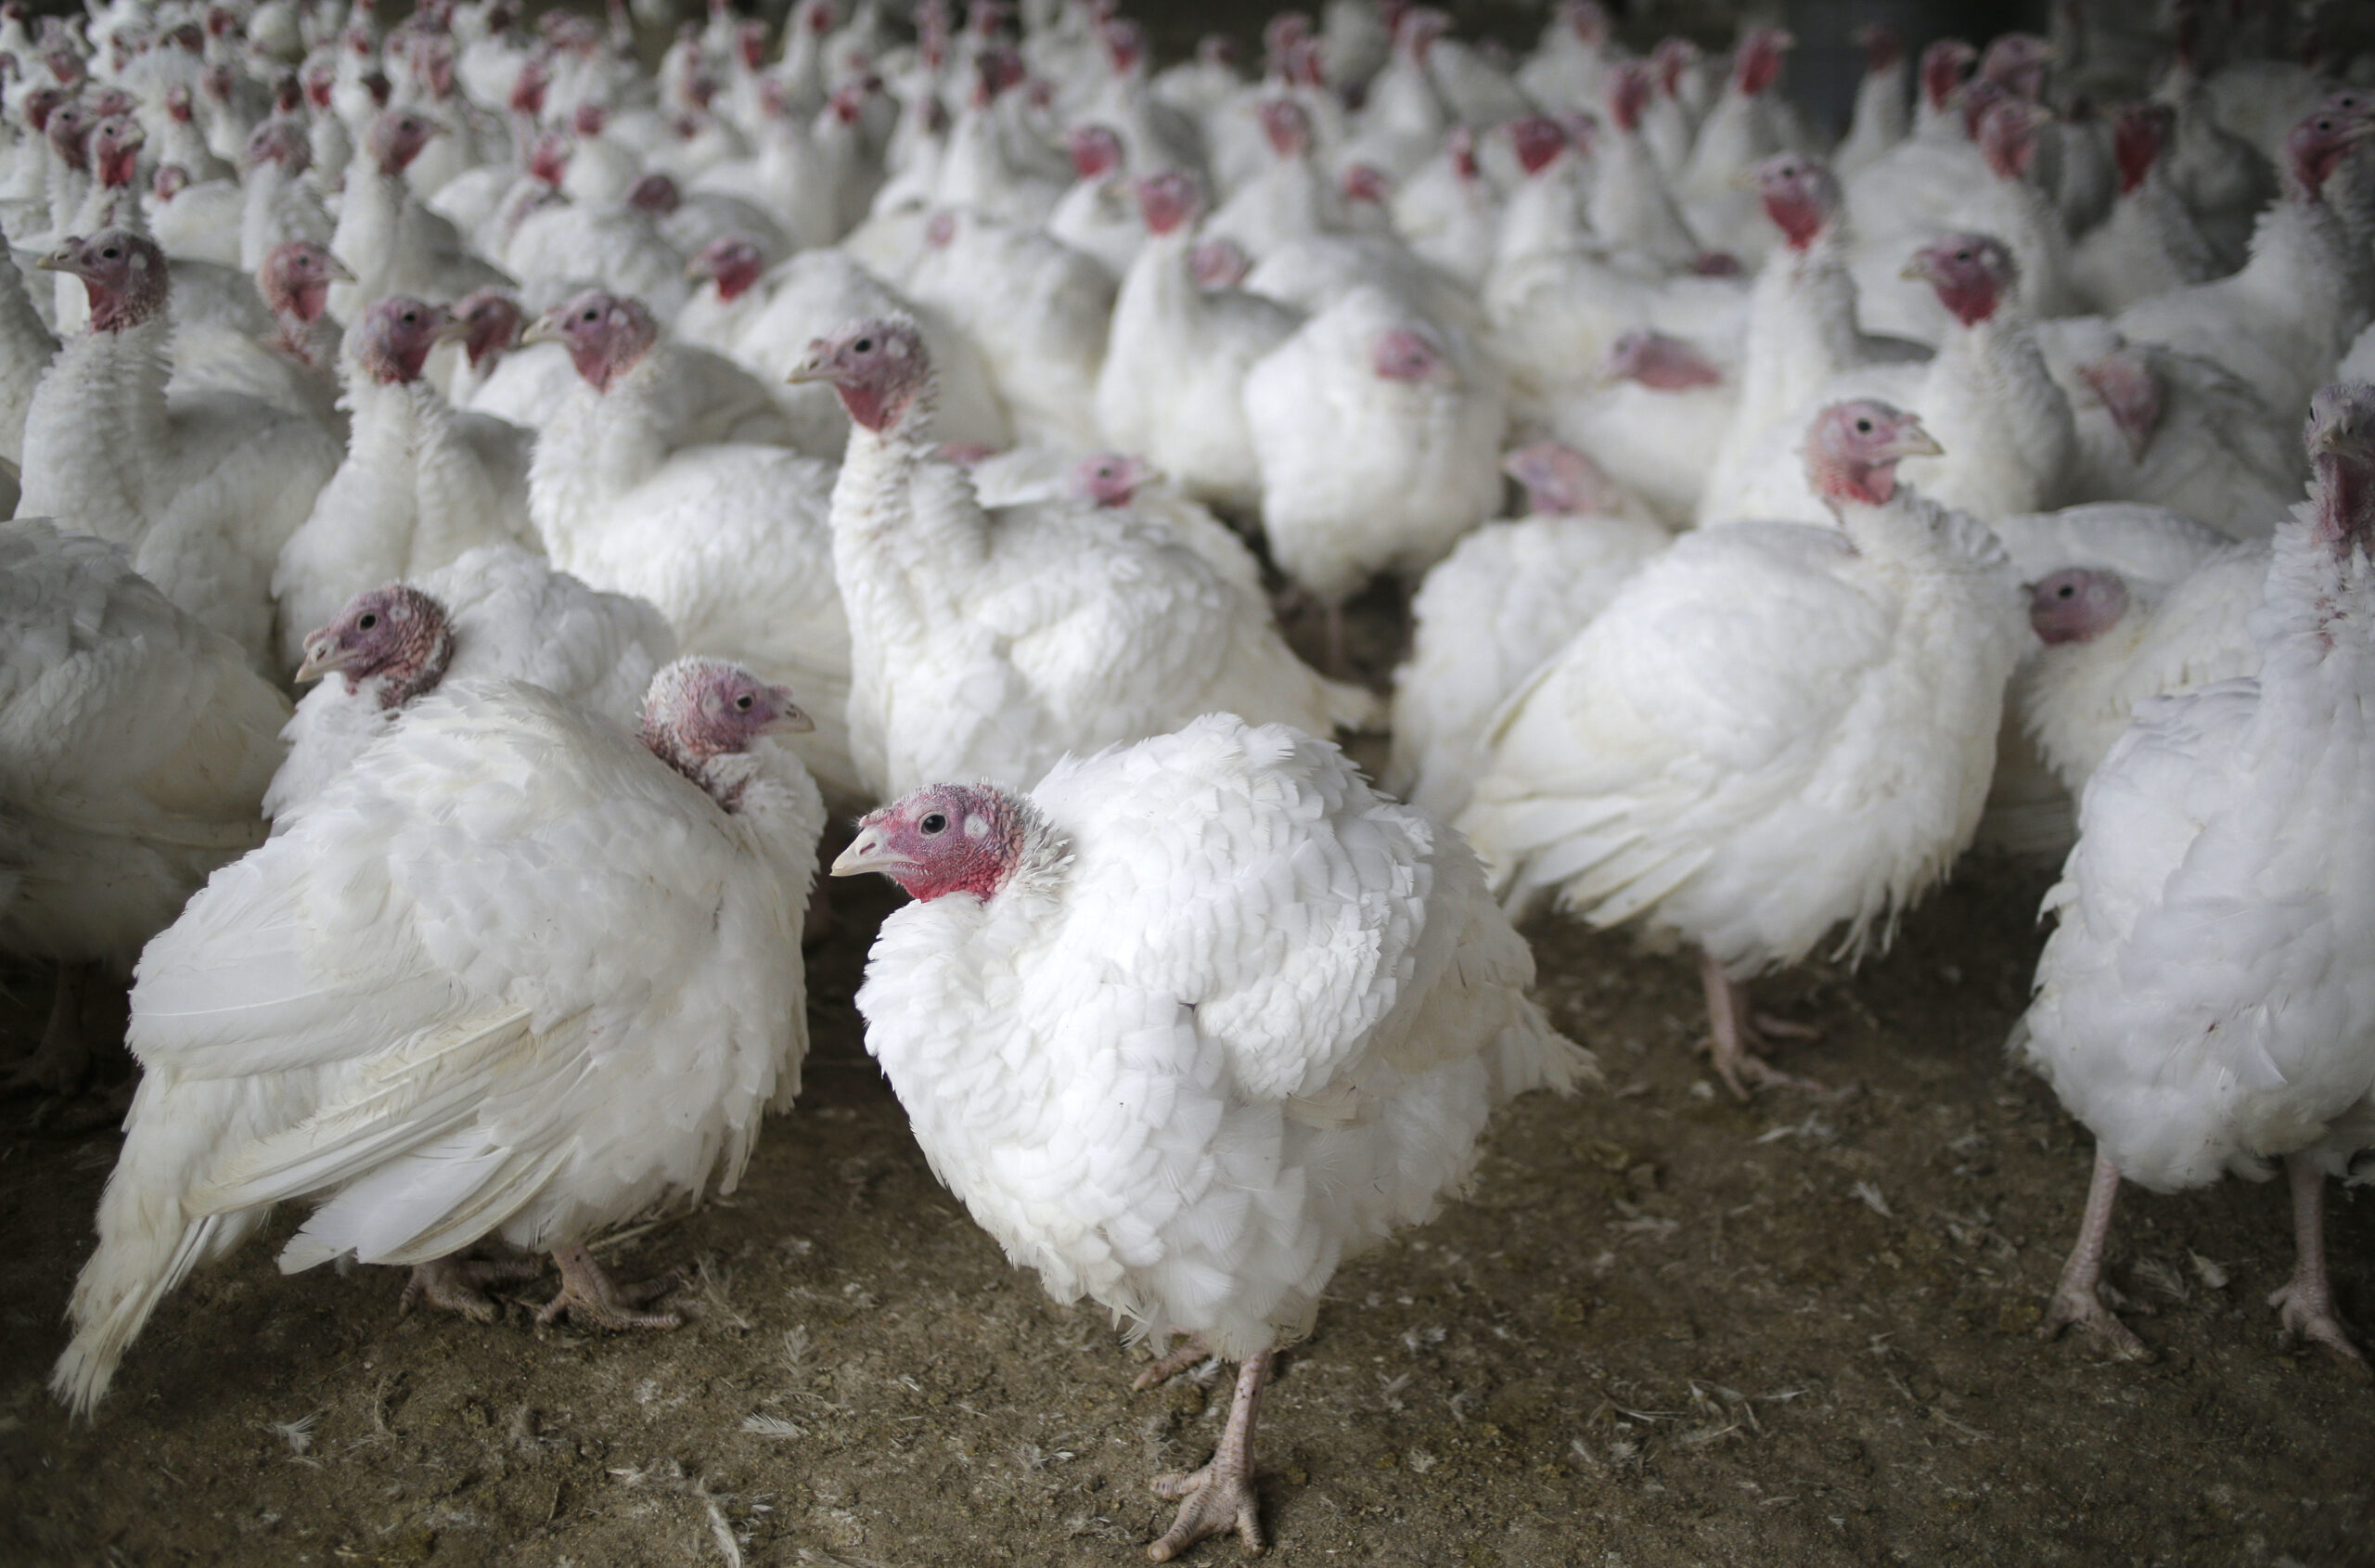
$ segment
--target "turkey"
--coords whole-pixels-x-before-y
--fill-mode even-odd
[[[355,275],[356,281],[333,291],[330,312],[342,322],[353,322],[366,304],[389,293],[403,292],[443,303],[482,288],[508,286],[512,279],[468,251],[453,225],[426,207],[404,182],[404,169],[443,128],[430,117],[408,109],[385,113],[372,122],[357,167],[350,175],[330,247]]]
[[[280,551],[272,587],[279,605],[280,657],[291,667],[304,656],[306,638],[355,593],[393,578],[409,579],[445,565],[476,546],[533,540],[528,507],[529,432],[497,419],[454,411],[421,374],[430,349],[469,330],[441,307],[397,294],[370,305],[356,327],[344,398],[353,424],[347,458],[316,497],[311,514]]]
[[[1708,474],[1705,454],[1709,431],[1726,429],[1737,414],[1740,393],[1736,372],[1729,374],[1697,346],[1658,331],[1637,330],[1622,335],[1611,346],[1602,368],[1607,384],[1594,392],[1560,398],[1547,409],[1547,422],[1556,437],[1588,455],[1619,486],[1648,503],[1662,520],[1678,526],[1689,522],[1701,505]]]
[[[1937,449],[1917,419],[1885,405],[1856,401],[1823,410],[1807,440],[1806,466],[1835,520],[1830,527],[1752,521],[1688,533],[1624,585],[1608,607],[1503,706],[1483,737],[1489,755],[1460,823],[1486,861],[1506,907],[1521,913],[1547,895],[1599,927],[1637,920],[1698,948],[1719,1073],[1737,1095],[1744,1081],[1791,1082],[1749,1053],[1765,1032],[1748,1006],[1747,983],[1760,971],[1799,961],[1842,924],[1836,952],[1850,961],[1887,941],[1898,913],[1940,879],[1974,832],[1988,787],[2005,686],[2028,632],[2003,549],[1984,528],[1896,482],[1896,463]]]
[[[80,277],[89,293],[91,326],[63,346],[35,392],[27,420],[20,515],[55,515],[134,551],[134,564],[177,605],[243,647],[261,670],[274,667],[270,575],[279,551],[340,464],[337,444],[318,425],[238,395],[199,392],[168,398],[166,385],[167,274],[163,253],[150,241],[126,230],[108,230],[49,253],[40,265]]]
[[[1467,335],[1425,320],[1381,289],[1360,288],[1317,315],[1252,368],[1245,382],[1245,417],[1260,468],[1262,518],[1273,558],[1284,572],[1326,608],[1330,673],[1345,673],[1342,605],[1377,573],[1390,571],[1414,579],[1447,553],[1459,535],[1494,512],[1503,489],[1497,456],[1507,422],[1498,368]]]
[[[505,681],[456,685],[426,699],[250,856],[219,873],[141,959],[130,1040],[146,1071],[70,1311],[76,1331],[50,1381],[60,1400],[87,1416],[158,1304],[196,1266],[228,1254],[284,1201],[318,1202],[279,1254],[289,1273],[339,1258],[414,1266],[413,1296],[491,1320],[477,1283],[522,1269],[456,1256],[487,1236],[555,1255],[563,1287],[538,1317],[612,1329],[673,1326],[676,1317],[635,1310],[674,1280],[624,1288],[609,1279],[584,1243],[657,1202],[734,1189],[767,1109],[794,1096],[807,1040],[799,939],[824,813],[813,781],[766,734],[803,722],[789,693],[729,665],[691,659],[656,675],[637,737],[540,688]]]
[[[2114,118],[2113,143],[2120,193],[2108,220],[2078,242],[2072,254],[2071,281],[2078,299],[2094,309],[2111,315],[2154,295],[2199,284],[2217,275],[2217,258],[2171,180],[2163,156],[2172,133],[2176,114],[2164,105],[2137,104],[2123,106]]]
[[[2364,1362],[2337,1315],[2323,1253],[2323,1187],[2375,1138],[2375,923],[2366,890],[2374,885],[2375,800],[2363,784],[2374,758],[2363,717],[2375,682],[2375,387],[2356,383],[2319,392],[2305,434],[2316,486],[2273,539],[2261,610],[2252,622],[2260,674],[2147,704],[2087,783],[2078,844],[2046,905],[2057,922],[2038,963],[2035,996],[2012,1044],[2015,1056],[2039,1072],[2098,1142],[2085,1219],[2039,1332],[2078,1326],[2125,1357],[2145,1354],[2099,1290],[2116,1195],[2124,1179],[2160,1192],[2206,1186],[2228,1172],[2260,1179],[2281,1159],[2293,1196],[2298,1263],[2292,1280],[2270,1296],[2287,1336],[2318,1342],[2359,1370]]]
[[[1451,821],[1465,807],[1475,774],[1484,759],[1480,741],[1499,704],[1609,604],[1624,583],[1671,543],[1671,535],[1650,512],[1615,488],[1585,456],[1554,443],[1539,443],[1509,453],[1503,466],[1528,492],[1525,516],[1476,528],[1426,575],[1411,600],[1412,643],[1409,658],[1396,673],[1387,787],[1414,804]]]
[[[90,1052],[79,1022],[82,997],[96,976],[127,979],[143,944],[171,922],[210,873],[262,841],[261,799],[283,752],[277,736],[289,713],[286,700],[250,670],[242,650],[176,608],[133,570],[122,547],[32,517],[0,524],[0,876],[13,891],[0,905],[0,948],[58,966],[55,1000],[37,1052],[15,1072],[19,1082],[63,1091],[84,1076]]]
[[[342,341],[340,326],[326,313],[329,289],[353,276],[323,245],[297,239],[274,247],[258,270],[255,288],[278,327],[271,337],[259,339],[229,324],[206,320],[180,323],[172,336],[169,397],[202,392],[238,393],[314,421],[343,447],[349,431],[345,416],[339,406],[339,355]]]
[[[2032,660],[2018,690],[2022,722],[2042,757],[2074,799],[2146,700],[2202,688],[2234,676],[2257,675],[2260,653],[2247,627],[2266,578],[2268,559],[2266,546],[2229,545],[2174,584],[2157,584],[2100,568],[2069,567],[2041,577],[2032,587],[2031,623],[2045,649]]]
[[[307,635],[296,679],[321,681],[299,704],[285,735],[289,753],[264,795],[264,811],[276,819],[316,793],[393,726],[408,705],[447,681],[519,680],[536,686],[631,728],[638,723],[642,700],[655,673],[676,656],[676,640],[663,615],[642,599],[595,591],[526,549],[497,544],[477,547],[411,582],[381,585],[356,595],[330,621]]]
[[[850,678],[850,632],[836,583],[828,509],[834,477],[829,464],[776,446],[717,439],[682,424],[705,382],[707,354],[660,341],[657,326],[638,303],[592,290],[546,314],[532,334],[564,343],[582,380],[538,436],[530,471],[532,518],[552,563],[598,589],[640,597],[662,610],[687,649],[746,662],[770,677],[790,677],[808,698],[815,726],[793,744],[820,786],[839,803],[875,799],[852,758],[846,713]]]
[[[1832,161],[1842,175],[1851,176],[1877,161],[1906,138],[1911,131],[1907,65],[1904,39],[1894,28],[1878,22],[1858,28],[1852,41],[1865,52],[1865,71],[1857,88],[1849,131],[1836,148]]]
[[[1190,1344],[1142,1371],[1147,1388],[1212,1355],[1240,1363],[1227,1425],[1207,1467],[1153,1482],[1181,1510],[1149,1554],[1165,1562],[1206,1536],[1234,1529],[1250,1551],[1265,1544],[1252,1486],[1252,1433],[1274,1353],[1310,1330],[1334,1269],[1401,1227],[1429,1219],[1469,1176],[1491,1109],[1535,1087],[1567,1093],[1597,1071],[1524,995],[1534,972],[1526,946],[1492,903],[1472,853],[1433,816],[1376,797],[1334,748],[1288,729],[1214,713],[1175,733],[1061,763],[1029,794],[982,784],[930,785],[866,818],[834,874],[886,873],[914,898],[885,920],[857,998],[870,1050],[898,1094],[934,1172],[1018,1264],[1034,1267],[1056,1300],[1094,1299],[1161,1350],[1176,1334]]]
[[[1250,513],[1261,500],[1261,472],[1243,397],[1252,366],[1293,335],[1303,317],[1284,305],[1232,288],[1201,289],[1190,264],[1199,198],[1192,181],[1175,171],[1150,175],[1135,187],[1149,237],[1119,289],[1098,386],[1096,410],[1104,443],[1147,457],[1200,501]]]
[[[793,376],[833,383],[853,420],[849,447],[832,495],[834,568],[848,609],[851,644],[850,735],[861,775],[885,801],[934,778],[980,778],[1027,788],[1065,752],[1162,733],[1200,713],[1226,710],[1320,732],[1366,721],[1376,706],[1366,691],[1324,681],[1288,650],[1257,584],[1216,567],[1194,539],[1149,512],[1070,503],[984,512],[960,469],[932,459],[929,431],[934,379],[921,335],[911,321],[897,317],[857,324],[815,344]]]

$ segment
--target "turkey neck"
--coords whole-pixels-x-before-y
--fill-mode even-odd
[[[280,209],[293,199],[292,188],[296,183],[276,160],[264,160],[248,172],[244,178],[240,225],[240,268],[251,275],[259,270],[272,248],[284,238],[296,237],[284,231]]]
[[[349,456],[333,482],[340,495],[356,502],[355,527],[348,533],[358,551],[370,551],[371,568],[366,572],[358,560],[353,581],[358,586],[414,576],[443,565],[483,536],[479,524],[495,504],[468,465],[470,456],[456,434],[453,411],[425,380],[388,385],[359,373],[350,380],[346,397],[352,412]]]
[[[1655,168],[1653,157],[1637,133],[1619,132],[1611,137],[1601,157],[1587,204],[1589,225],[1601,239],[1621,248],[1639,251],[1664,264],[1678,265],[1688,263],[1699,249]]]
[[[854,423],[829,505],[836,573],[850,611],[854,659],[865,661],[859,643],[877,652],[889,644],[932,637],[965,623],[968,591],[979,587],[990,549],[988,520],[963,471],[930,457],[931,394],[928,389],[882,433]]]
[[[65,341],[36,391],[26,422],[21,513],[71,519],[75,527],[128,546],[137,546],[150,523],[150,462],[171,445],[165,402],[167,322],[161,308],[144,322],[114,331],[86,331]]]
[[[1734,427],[1759,432],[1772,420],[1810,405],[1837,374],[1859,366],[1865,357],[1856,319],[1856,291],[1845,261],[1846,243],[1837,218],[1822,226],[1804,251],[1778,247],[1758,276],[1752,290],[1740,379],[1740,414]]]
[[[365,305],[391,291],[399,262],[395,253],[400,238],[405,190],[402,177],[385,175],[368,151],[358,148],[347,174],[345,193],[330,244],[331,251],[356,274],[356,281],[331,286],[331,313],[343,320],[353,320]]]
[[[2008,305],[1980,324],[1950,333],[1932,361],[1918,401],[1926,426],[1946,450],[1944,456],[1909,459],[1900,466],[1900,475],[1945,502],[1985,518],[2048,509],[2058,505],[2075,450],[2075,423],[2067,398],[2053,380],[2027,320]]]
[[[2287,198],[2269,208],[2253,232],[2249,262],[2236,277],[2238,288],[2252,298],[2270,303],[2292,323],[2299,343],[2319,358],[2308,373],[2319,379],[2367,320],[2371,295],[2369,273],[2375,266],[2367,246],[2356,242],[2345,219],[2323,200]],[[2318,382],[2308,379],[2303,382],[2302,403]]]
[[[1524,180],[1504,207],[1495,259],[1496,271],[1536,257],[1572,251],[1585,246],[1590,235],[1583,183],[1573,158],[1562,155],[1553,165]]]
[[[602,392],[580,379],[536,441],[531,465],[531,515],[556,561],[567,559],[572,532],[657,471],[669,456],[668,433],[680,414],[670,403],[663,362],[668,346],[658,343]]]

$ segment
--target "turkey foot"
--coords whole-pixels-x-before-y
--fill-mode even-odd
[[[1710,1017],[1712,1065],[1737,1099],[1749,1099],[1749,1086],[1798,1088],[1809,1092],[1825,1092],[1817,1080],[1780,1072],[1762,1059],[1769,1045],[1766,1035],[1817,1039],[1818,1032],[1804,1025],[1755,1013],[1750,1006],[1748,984],[1732,981],[1712,958],[1702,952],[1700,959],[1702,983]]]
[[[1191,1339],[1180,1347],[1158,1358],[1137,1373],[1132,1381],[1132,1391],[1143,1391],[1159,1385],[1210,1358],[1212,1353]]]
[[[2279,1309],[2283,1339],[2288,1344],[2306,1340],[2325,1346],[2361,1382],[2370,1377],[2369,1366],[2336,1313],[2325,1253],[2323,1213],[2324,1174],[2304,1157],[2288,1156],[2287,1172],[2293,1201],[2296,1235],[2296,1269],[2292,1279],[2267,1297],[2268,1305]]]
[[[399,1303],[399,1316],[407,1315],[420,1303],[462,1315],[480,1323],[492,1323],[497,1316],[498,1307],[479,1287],[494,1282],[535,1278],[543,1272],[543,1263],[534,1259],[503,1260],[467,1259],[454,1253],[445,1257],[414,1266]]]
[[[1210,1462],[1196,1472],[1158,1476],[1151,1484],[1158,1497],[1182,1503],[1171,1527],[1148,1549],[1151,1561],[1164,1562],[1208,1536],[1235,1530],[1250,1554],[1259,1555],[1265,1548],[1250,1465],[1252,1432],[1273,1353],[1265,1350],[1241,1363],[1226,1427]]]
[[[2113,1313],[2104,1297],[2114,1294],[2100,1278],[2121,1177],[2115,1165],[2099,1146],[2081,1230],[2037,1330],[2038,1338],[2050,1340],[2071,1326],[2094,1336],[2116,1360],[2147,1360],[2151,1352]]]
[[[69,1094],[82,1084],[90,1070],[90,1050],[81,1024],[82,999],[88,975],[87,965],[60,965],[58,970],[52,1005],[39,1046],[10,1071],[4,1086],[11,1092],[37,1092],[58,1096]]]
[[[672,1312],[646,1313],[632,1310],[667,1294],[682,1281],[674,1269],[653,1279],[624,1287],[611,1280],[584,1244],[555,1249],[552,1255],[562,1276],[562,1290],[536,1314],[539,1325],[549,1325],[564,1315],[582,1327],[596,1327],[617,1331],[632,1329],[665,1329],[680,1326],[681,1317]]]

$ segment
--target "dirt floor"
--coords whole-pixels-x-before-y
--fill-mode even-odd
[[[1286,1357],[1259,1435],[1263,1506],[1281,1563],[2331,1565],[2375,1562],[2370,1394],[2319,1354],[2284,1351],[2264,1299],[2292,1263],[2280,1189],[2249,1185],[2126,1203],[2112,1276],[2157,1313],[2136,1319],[2158,1361],[2112,1366],[2030,1334],[2077,1218],[2089,1151],[2085,1136],[1999,1050],[2031,971],[2039,873],[1979,862],[1910,921],[1894,953],[1853,978],[1817,969],[1777,983],[1771,999],[1827,1032],[1789,1060],[1833,1087],[1733,1103],[1692,1057],[1700,998],[1687,965],[1552,921],[1533,928],[1547,1001],[1608,1066],[1609,1087],[1566,1102],[1535,1096],[1498,1119],[1472,1200],[1342,1274],[1313,1337]],[[70,1429],[43,1389],[116,1134],[12,1101],[0,1134],[0,1561],[11,1564],[961,1565],[1129,1563],[1167,1518],[1147,1478],[1205,1459],[1227,1399],[1213,1369],[1162,1392],[1127,1392],[1135,1356],[1101,1312],[1051,1305],[939,1189],[863,1047],[850,1002],[872,929],[896,894],[876,882],[855,889],[840,932],[811,959],[815,1045],[799,1107],[774,1125],[736,1196],[631,1236],[610,1253],[627,1275],[688,1265],[681,1330],[616,1338],[534,1328],[528,1286],[496,1326],[398,1312],[394,1270],[278,1276],[264,1245],[183,1289],[137,1343],[96,1425]],[[2346,1313],[2375,1327],[2375,1203],[2337,1203],[2330,1231]],[[2,1048],[33,1038],[48,977],[8,974]],[[1223,1540],[1190,1561],[1238,1558]]]

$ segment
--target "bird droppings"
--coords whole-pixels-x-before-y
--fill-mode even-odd
[[[1521,1101],[1497,1119],[1471,1202],[1347,1268],[1268,1399],[1260,1492],[1277,1561],[1498,1564],[2000,1563],[2343,1567],[2369,1549],[2375,1449],[2361,1390],[2274,1347],[2256,1299],[2286,1277],[2281,1192],[2242,1182],[2175,1198],[2128,1194],[2111,1278],[2158,1312],[2136,1322],[2159,1359],[2125,1367],[2030,1338],[2083,1194],[2087,1143],[2037,1083],[2003,1066],[2011,1004],[1938,983],[1941,961],[1983,975],[2029,963],[2040,877],[1978,860],[1858,976],[1777,984],[1773,1001],[1828,1030],[1795,1060],[1848,1096],[1695,1099],[1684,1034],[1636,1060],[1639,1093]],[[600,1253],[628,1276],[688,1266],[686,1328],[646,1337],[534,1332],[528,1320],[549,1281],[517,1284],[496,1325],[396,1315],[396,1270],[279,1276],[269,1239],[167,1302],[95,1425],[73,1429],[37,1389],[116,1137],[32,1133],[22,1101],[0,1107],[0,1295],[24,1309],[0,1334],[0,1561],[18,1565],[225,1562],[413,1562],[622,1568],[725,1562],[874,1568],[953,1564],[1119,1568],[1160,1529],[1150,1474],[1203,1459],[1224,1406],[1192,1377],[1132,1394],[1134,1360],[1102,1312],[1049,1305],[938,1188],[844,1010],[822,1007],[802,1101],[771,1126],[733,1203],[626,1230]],[[1603,1052],[1692,1009],[1698,982],[1687,965],[1553,921],[1530,927],[1559,1025]],[[2375,1204],[2336,1202],[2330,1241],[2346,1316],[2375,1324]],[[841,928],[811,959],[819,986],[853,984],[890,892],[853,889]],[[47,976],[16,970],[0,1002],[0,1050],[37,1036]],[[1889,1025],[1853,1030],[1849,988]],[[1860,1183],[1884,1195],[1889,1214],[1842,1200]],[[254,1326],[278,1317],[289,1330],[259,1346]],[[1227,1542],[1187,1561],[1238,1562]]]

